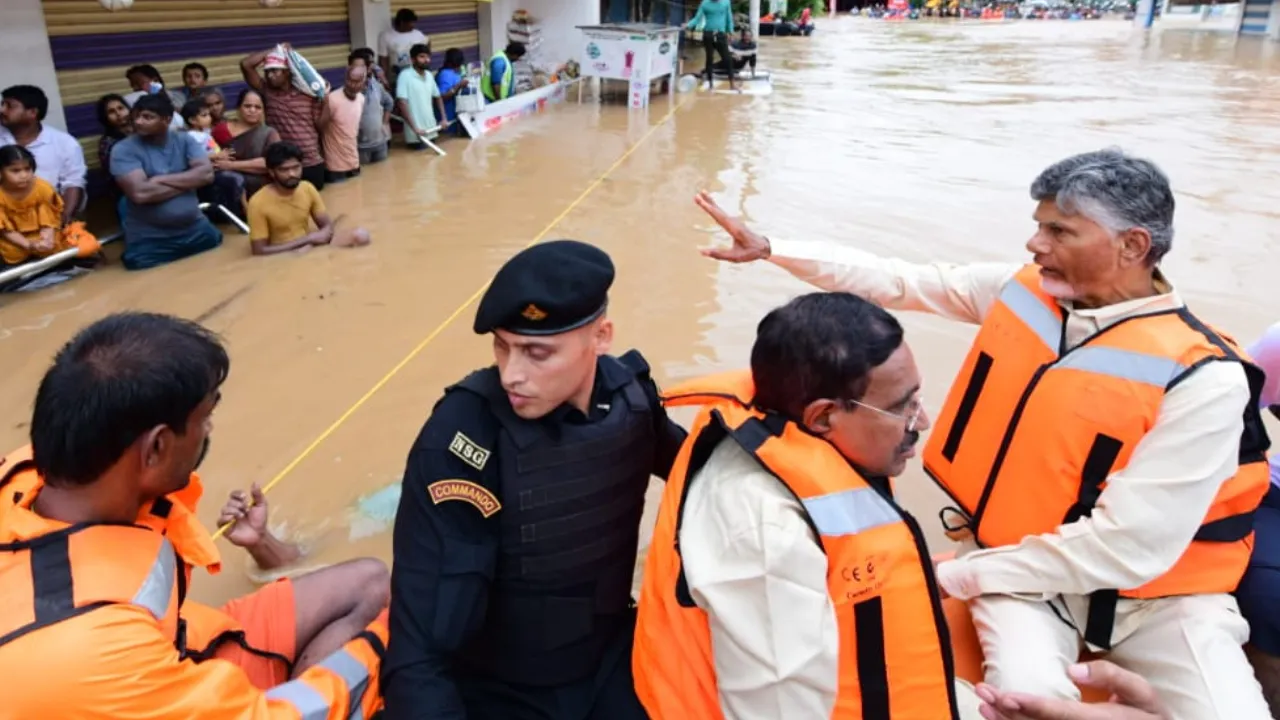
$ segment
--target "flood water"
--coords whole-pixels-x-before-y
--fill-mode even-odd
[[[645,112],[594,103],[561,105],[476,142],[447,144],[448,158],[399,153],[353,182],[325,190],[326,203],[372,230],[374,246],[355,250],[323,248],[281,257],[251,258],[246,237],[229,233],[222,249],[168,267],[132,275],[114,266],[52,289],[0,300],[0,447],[25,443],[31,398],[51,354],[80,327],[114,310],[137,308],[195,317],[226,337],[233,362],[203,475],[209,490],[200,515],[212,525],[226,492],[285,474],[269,493],[275,527],[309,546],[308,566],[369,554],[391,559],[383,489],[396,483],[412,440],[444,387],[491,359],[489,343],[470,331],[474,295],[505,259],[540,235],[588,240],[610,251],[620,269],[611,304],[619,349],[643,348],[661,383],[745,365],[756,322],[765,311],[807,288],[773,266],[723,266],[698,256],[697,247],[724,241],[690,200],[703,187],[772,236],[823,240],[921,261],[1027,260],[1023,245],[1032,228],[1027,186],[1038,170],[1068,154],[1114,144],[1153,158],[1170,174],[1178,194],[1177,235],[1166,272],[1200,315],[1247,342],[1280,314],[1274,288],[1280,255],[1280,45],[1227,37],[1168,32],[1149,36],[1120,21],[929,22],[895,23],[842,17],[821,24],[813,38],[764,38],[761,64],[774,70],[775,91],[769,97],[662,96]],[[930,409],[938,408],[974,328],[908,314],[903,319],[924,375]],[[195,597],[216,602],[254,587],[244,554],[225,544],[224,574],[195,581]],[[914,466],[897,487],[942,548],[936,514],[942,497]],[[394,369],[394,374],[352,412],[353,406]],[[411,360],[401,362],[442,326]]]

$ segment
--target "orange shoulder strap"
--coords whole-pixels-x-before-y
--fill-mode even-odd
[[[698,378],[680,383],[663,391],[662,399],[665,406],[670,407],[717,404],[727,400],[732,400],[745,407],[749,407],[754,396],[754,385],[749,370],[737,370]]]

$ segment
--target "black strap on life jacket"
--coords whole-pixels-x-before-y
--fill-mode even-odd
[[[1101,493],[1102,487],[1110,473],[1123,447],[1123,443],[1117,438],[1100,433],[1095,436],[1081,471],[1081,478],[1076,501],[1068,510],[1061,524],[1068,524],[1090,515]],[[1118,591],[1109,589],[1096,591],[1090,595],[1089,607],[1084,635],[1085,641],[1104,650],[1110,650],[1115,618],[1115,614],[1119,596]]]
[[[1077,499],[1065,515],[1062,524],[1068,524],[1091,515],[1106,481],[1124,445],[1118,439],[1099,433],[1095,438],[1083,466]],[[1091,593],[1084,635],[1085,641],[1102,650],[1110,650],[1119,596],[1119,590],[1107,589]],[[1254,511],[1249,511],[1203,524],[1193,539],[1202,542],[1233,542],[1245,539],[1253,530]]]
[[[882,597],[877,596],[858,602],[853,606],[854,618],[854,631],[856,635],[856,660],[862,709],[861,720],[890,720],[891,716],[889,683],[887,675],[884,622]]]
[[[246,633],[242,630],[228,630],[218,635],[203,649],[195,650],[185,647],[185,619],[181,628],[184,635],[183,640],[184,647],[180,648],[180,659],[189,659],[197,663],[203,662],[215,657],[217,651],[226,643],[233,643],[250,653],[269,660],[282,663],[286,671],[285,676],[292,676],[294,668],[293,661],[287,656],[273,652],[256,648],[247,641]],[[375,649],[381,646],[380,640],[370,632],[369,635],[373,641],[378,641]]]
[[[949,462],[953,462],[957,453],[966,430],[989,375],[993,362],[992,356],[980,351],[953,420],[942,449],[942,455]]]
[[[87,524],[77,524],[39,537],[0,545],[0,552],[27,551],[32,582],[34,621],[14,629],[0,637],[0,647],[30,633],[110,604],[106,602],[92,603],[76,608],[70,556],[69,536],[91,526]]]

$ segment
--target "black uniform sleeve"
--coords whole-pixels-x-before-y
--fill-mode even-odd
[[[651,378],[644,378],[642,382],[646,393],[655,409],[654,414],[655,429],[657,436],[653,469],[653,474],[666,480],[687,435],[686,429],[669,418],[660,396],[656,383]]]
[[[650,374],[650,367],[639,351],[632,349],[617,359],[634,371],[654,411],[655,430],[657,439],[653,461],[652,473],[666,480],[688,432],[680,425],[669,419],[658,388]]]
[[[386,720],[463,720],[467,715],[451,673],[452,656],[482,626],[498,551],[499,537],[496,513],[501,510],[496,459],[492,455],[500,428],[483,399],[468,392],[452,392],[437,405],[410,451],[394,528],[389,644],[382,672]]]

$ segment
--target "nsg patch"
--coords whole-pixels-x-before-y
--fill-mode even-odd
[[[450,452],[454,454],[465,462],[478,470],[482,470],[490,456],[490,451],[479,446],[461,432],[457,432],[449,447]]]

